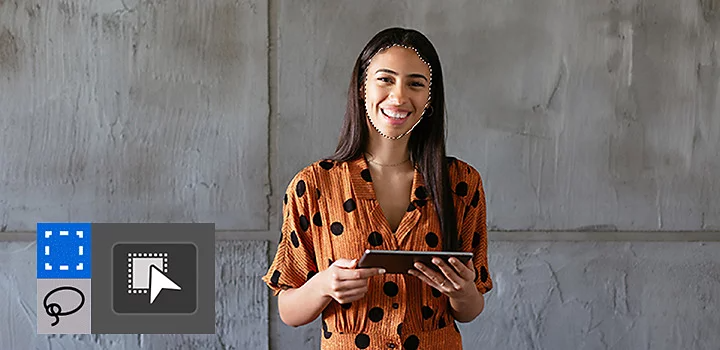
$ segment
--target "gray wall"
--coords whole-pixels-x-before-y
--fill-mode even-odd
[[[278,320],[276,303],[259,280],[274,252],[281,218],[278,213],[284,188],[298,169],[332,152],[336,143],[352,64],[365,42],[380,29],[397,24],[425,31],[438,49],[446,78],[449,152],[473,164],[482,174],[487,191],[491,270],[497,287],[486,296],[487,310],[473,323],[461,325],[467,349],[719,349],[720,315],[720,143],[720,1],[595,1],[585,0],[463,1],[105,0],[0,0],[0,241],[0,301],[0,342],[14,348],[163,348],[318,349],[319,324],[290,329]],[[213,221],[217,226],[217,336],[35,336],[34,224],[41,221],[178,222]]]

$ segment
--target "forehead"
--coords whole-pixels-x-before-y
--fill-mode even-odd
[[[421,73],[430,78],[430,68],[418,55],[413,49],[397,46],[393,46],[378,53],[373,57],[369,66],[368,65],[369,74],[375,74],[376,70],[384,68],[392,70],[402,75],[416,73]]]

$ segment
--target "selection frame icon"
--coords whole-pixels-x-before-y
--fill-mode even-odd
[[[190,314],[195,312],[197,304],[197,248],[192,242],[158,243],[135,243],[122,242],[114,245],[112,251],[112,295],[113,311],[119,314]]]
[[[211,223],[147,223],[37,223],[37,334],[215,334],[215,225]]]

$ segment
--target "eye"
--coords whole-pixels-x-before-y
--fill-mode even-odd
[[[386,83],[388,83],[392,80],[388,77],[380,77],[376,80]]]
[[[417,87],[423,87],[426,85],[421,82],[414,82],[410,84],[412,85],[410,86]]]

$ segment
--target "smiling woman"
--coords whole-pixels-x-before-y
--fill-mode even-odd
[[[493,287],[487,267],[487,248],[485,196],[480,175],[472,166],[458,159],[447,157],[445,150],[444,92],[442,71],[437,53],[426,36],[414,30],[391,28],[379,32],[365,47],[356,61],[351,80],[344,122],[335,154],[302,169],[290,182],[284,197],[282,231],[275,259],[263,279],[279,298],[278,307],[282,321],[291,326],[305,325],[322,315],[322,349],[372,349],[389,348],[420,349],[462,349],[462,338],[455,322],[470,322],[484,309],[484,294]],[[459,251],[473,252],[473,258],[465,264],[451,258],[448,264],[437,258],[433,262],[439,271],[420,264],[403,274],[391,274],[376,268],[357,268],[357,261],[366,249],[385,250]]]

